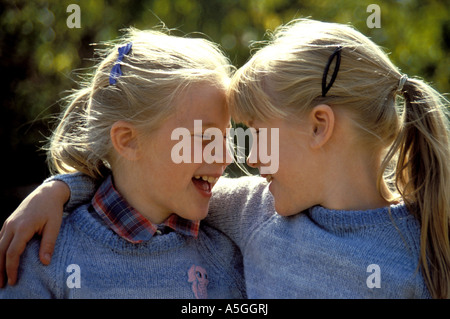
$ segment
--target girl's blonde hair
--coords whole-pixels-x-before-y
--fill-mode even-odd
[[[450,294],[450,251],[449,238],[450,216],[450,152],[448,120],[445,113],[449,103],[436,91],[419,79],[410,77],[399,91],[399,81],[403,76],[379,47],[366,37],[351,27],[346,25],[302,19],[293,22],[276,30],[268,44],[257,52],[233,77],[228,94],[230,111],[234,120],[246,123],[252,119],[261,120],[292,117],[306,112],[316,105],[323,103],[348,110],[361,133],[359,137],[367,145],[375,150],[385,150],[385,155],[378,176],[378,190],[390,202],[397,200],[382,191],[388,169],[393,164],[392,184],[411,212],[421,223],[420,265],[432,296],[436,298],[448,298]],[[324,98],[321,87],[325,67],[330,57],[338,46],[342,46],[340,66],[336,80]],[[328,84],[334,67],[332,63],[327,80]]]
[[[102,177],[111,167],[112,144],[110,138],[110,129],[116,121],[125,120],[148,132],[156,128],[175,111],[176,99],[186,89],[196,84],[207,83],[214,85],[225,92],[229,83],[232,67],[228,60],[215,44],[205,39],[173,36],[161,31],[141,31],[130,27],[121,40],[107,43],[107,49],[98,51],[102,59],[93,75],[83,86],[68,97],[68,105],[58,125],[51,138],[48,149],[49,165],[52,172],[63,173],[78,171],[95,178]],[[109,82],[112,67],[119,62],[123,74],[111,86]],[[131,42],[131,51],[123,57],[122,61],[118,62],[118,49]]]

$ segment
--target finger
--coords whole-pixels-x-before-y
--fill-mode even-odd
[[[27,234],[23,232],[17,232],[13,237],[7,250],[6,255],[6,272],[8,279],[8,284],[13,285],[16,283],[20,257],[24,251],[29,240],[33,237],[34,233]]]
[[[6,252],[13,237],[13,233],[7,233],[4,226],[2,229],[1,233],[0,242],[0,288],[4,287],[6,280],[7,276],[6,275]]]
[[[50,264],[51,259],[59,232],[61,224],[61,220],[57,219],[53,219],[48,221],[43,230],[39,254],[40,259],[43,264],[46,265]]]
[[[5,231],[6,227],[6,220],[2,226],[2,227],[0,231],[0,242],[1,240],[1,239],[3,236],[6,230]]]

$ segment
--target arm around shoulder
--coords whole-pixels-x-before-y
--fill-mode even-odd
[[[265,179],[258,176],[249,176],[251,177],[228,178],[222,177],[214,187],[213,194],[210,204],[209,214],[205,222],[228,235],[238,246],[242,248],[246,241],[251,235],[253,229],[263,221],[267,219],[275,213],[273,202],[273,198],[268,189]]]
[[[96,180],[84,174],[80,173],[75,173],[71,174],[62,174],[53,176],[44,181],[44,184],[48,183],[52,183],[58,181],[66,186],[69,192],[69,196],[65,204],[65,211],[69,212],[81,205],[89,201],[93,196],[96,190],[98,185]]]
[[[82,174],[74,174],[58,175],[48,179],[28,196],[24,200],[5,222],[0,233],[0,286],[1,288],[4,284],[7,277],[9,285],[14,285],[17,279],[17,270],[19,266],[20,257],[24,250],[27,244],[35,234],[42,235],[40,254],[40,258],[43,264],[49,264],[61,223],[64,208],[71,210],[82,203],[87,202],[95,191],[96,185],[92,179]]]
[[[21,258],[21,263],[19,269],[19,276],[20,278],[15,285],[8,285],[2,289],[0,289],[0,299],[39,299],[60,298],[62,290],[57,288],[56,281],[59,273],[55,269],[55,262],[48,266],[42,265],[39,261],[39,242],[37,239],[33,239],[26,248]]]

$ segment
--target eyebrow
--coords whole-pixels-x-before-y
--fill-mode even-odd
[[[218,127],[217,123],[209,122],[203,123],[202,121],[202,127],[208,127],[206,128],[213,127]],[[227,127],[227,128],[231,128],[232,126],[230,121]]]

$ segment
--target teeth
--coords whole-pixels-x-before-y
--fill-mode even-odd
[[[271,182],[272,178],[273,179],[272,175],[267,175],[266,177],[266,181],[269,182]]]
[[[218,181],[219,177],[215,178],[217,177],[202,175],[204,176],[196,175],[193,177],[196,179],[203,179],[201,180],[206,181],[210,183],[210,184],[214,184]]]

